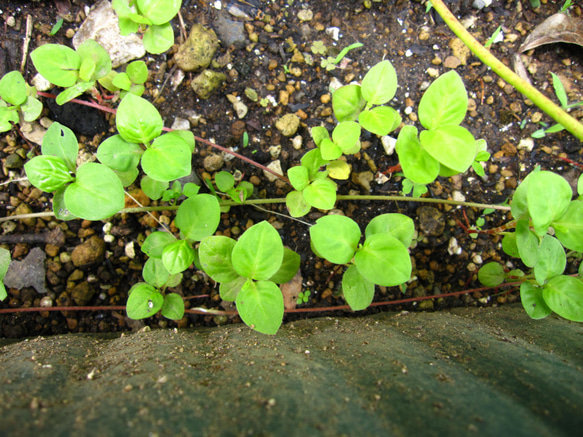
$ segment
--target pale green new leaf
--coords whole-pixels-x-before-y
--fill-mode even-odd
[[[243,322],[253,329],[259,332],[272,335],[277,332],[282,322],[284,310],[283,296],[278,286],[270,281],[261,281],[255,282],[251,280],[247,280],[237,295],[236,300],[237,309]]]

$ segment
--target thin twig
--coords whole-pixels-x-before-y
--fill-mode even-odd
[[[28,52],[31,39],[33,23],[32,22],[32,17],[29,13],[26,18],[25,37],[23,43],[23,54],[21,62],[20,72],[23,74],[25,69],[27,56],[28,56]]]

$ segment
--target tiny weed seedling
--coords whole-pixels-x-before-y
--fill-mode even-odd
[[[349,46],[344,48],[336,57],[327,57],[321,60],[321,67],[326,69],[328,71],[334,70],[337,66],[348,53],[351,50],[362,47],[364,45],[361,43],[354,43]],[[316,46],[316,43],[321,43],[321,41],[316,41],[312,46],[312,52],[316,54],[316,53],[320,53],[324,55],[327,53],[327,48],[323,47],[323,43],[320,45]]]
[[[5,276],[7,272],[11,261],[11,257],[10,252],[6,249],[0,247],[0,302],[8,297],[7,292],[5,286],[3,282]]]
[[[0,132],[5,132],[11,130],[14,124],[18,124],[21,118],[25,121],[29,122],[37,119],[42,111],[42,104],[36,97],[36,92],[35,88],[28,85],[20,72],[16,71],[12,71],[3,76],[0,80]]]
[[[65,89],[56,97],[56,102],[61,105],[79,96],[87,91],[95,89],[95,82],[109,74],[112,67],[109,55],[103,47],[93,40],[89,39],[80,45],[76,51],[66,46],[55,44],[47,44],[39,47],[32,52],[30,56],[37,71],[49,82]]]
[[[311,291],[309,290],[304,291],[306,292],[300,292],[298,295],[297,301],[297,305],[301,305],[309,302],[309,298],[311,295]]]
[[[174,42],[174,33],[170,21],[178,14],[183,0],[159,0],[155,1],[149,0],[112,0],[112,6],[118,16],[120,30],[122,35],[128,35],[139,31],[143,31],[143,44],[147,52],[154,54],[159,54],[168,50]]]
[[[134,61],[127,65],[125,73],[118,73],[112,70],[108,75],[103,78],[99,79],[99,83],[111,92],[121,91],[120,96],[123,98],[128,93],[140,96],[144,93],[145,89],[144,85],[148,77],[148,70],[145,62],[141,61]]]

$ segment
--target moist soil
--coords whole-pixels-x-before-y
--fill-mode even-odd
[[[193,76],[189,72],[174,90],[170,78],[175,72],[172,56],[178,45],[165,55],[146,57],[151,77],[144,97],[155,103],[169,128],[176,118],[191,118],[194,134],[236,151],[264,165],[274,160],[269,147],[281,146],[279,160],[284,171],[299,163],[302,154],[314,147],[308,129],[322,124],[332,131],[333,125],[329,86],[335,78],[343,84],[361,80],[371,66],[388,58],[398,71],[399,87],[391,105],[401,113],[406,124],[418,124],[416,113],[422,94],[432,80],[432,71],[442,74],[454,67],[464,80],[470,98],[469,109],[464,125],[478,138],[484,138],[493,157],[486,165],[486,177],[480,178],[472,170],[458,178],[441,178],[429,186],[428,196],[444,199],[462,195],[467,201],[494,204],[506,202],[522,179],[536,166],[561,174],[574,184],[581,170],[562,158],[581,164],[581,143],[565,131],[532,141],[531,134],[540,128],[538,120],[552,124],[550,120],[473,56],[456,47],[456,38],[438,16],[419,2],[395,1],[368,2],[345,0],[335,2],[274,0],[249,9],[250,18],[245,21],[245,43],[240,46],[221,46],[215,56],[216,69],[226,74],[227,82],[208,100],[197,99],[189,84]],[[157,316],[143,322],[128,321],[123,310],[102,308],[125,305],[129,288],[141,280],[141,268],[147,259],[138,246],[157,225],[147,214],[123,214],[111,218],[113,241],[106,243],[106,259],[88,266],[75,267],[70,260],[71,251],[91,237],[104,238],[104,222],[71,221],[61,225],[50,217],[15,221],[0,239],[15,260],[22,260],[34,247],[49,248],[36,237],[59,226],[64,231],[65,242],[47,253],[46,295],[33,288],[9,289],[9,298],[0,304],[0,309],[40,307],[41,303],[54,306],[80,305],[72,294],[76,286],[95,291],[84,305],[100,308],[92,311],[12,313],[0,315],[0,335],[11,338],[77,333],[109,333],[150,327],[193,328],[240,321],[237,317],[189,314],[176,323]],[[413,278],[404,289],[377,287],[375,302],[386,302],[437,295],[481,287],[476,277],[479,265],[492,261],[506,263],[507,268],[522,267],[519,261],[506,259],[498,237],[481,234],[475,239],[465,231],[483,214],[483,210],[440,206],[421,208],[420,202],[342,202],[336,207],[364,227],[378,213],[400,212],[413,218],[420,237],[411,253],[414,267]],[[345,304],[340,289],[341,269],[318,258],[310,250],[307,225],[290,219],[283,204],[271,204],[260,210],[247,206],[235,207],[223,214],[219,233],[235,237],[254,223],[268,219],[280,233],[285,244],[301,255],[302,290],[311,290],[310,300],[300,306],[309,312],[285,314],[284,323],[324,315],[354,317],[385,311],[382,305],[357,314],[344,310],[322,313],[317,310]],[[30,14],[33,24],[30,51],[46,42],[72,45],[69,37],[80,25],[91,2],[74,1],[61,30],[50,36],[51,28],[60,17],[53,2],[5,2],[1,5],[0,75],[20,67],[26,18]],[[560,9],[559,3],[547,2],[534,11],[528,1],[493,1],[491,6],[478,11],[464,2],[451,2],[450,7],[460,18],[476,20],[471,32],[483,43],[502,25],[506,40],[492,45],[491,51],[508,66],[521,43],[535,26]],[[550,72],[560,75],[571,102],[581,101],[582,47],[571,44],[549,44],[527,53],[532,83],[554,100]],[[355,178],[339,183],[338,194],[400,194],[401,176],[389,170],[398,163],[396,155],[387,155],[378,137],[364,134],[361,153],[348,157],[353,173],[374,176],[367,186]],[[436,310],[497,305],[518,300],[517,292],[480,291],[462,295],[388,306],[392,310]],[[0,216],[52,210],[50,196],[23,184],[12,183],[0,187]],[[69,125],[76,133],[85,152],[94,152],[100,141],[113,133],[112,119],[103,114],[80,114],[78,104],[72,111],[81,125],[47,109],[45,115]],[[187,306],[233,310],[219,300],[218,288],[202,273],[190,268],[174,291],[186,297]],[[231,20],[240,20],[225,12],[234,2],[225,2],[219,12],[213,2],[184,0],[181,12],[187,32],[195,22],[213,28],[221,13]],[[244,180],[253,181],[257,197],[283,198],[291,187],[268,181],[260,169],[236,160],[226,161],[223,170],[242,172]],[[25,176],[22,168],[7,168],[7,161],[17,155],[40,153],[39,147],[26,143],[16,130],[0,137],[3,180]],[[320,66],[323,55],[312,53],[312,43],[322,41],[332,56],[351,43],[360,42],[364,46],[349,53],[343,67],[328,71]],[[302,149],[298,150],[275,127],[276,119],[293,112],[301,118]],[[203,166],[204,157],[218,152],[199,142],[192,166],[201,180],[214,175]],[[510,219],[502,213],[485,214],[483,229],[496,228]],[[240,121],[226,95],[240,96],[249,113]],[[260,100],[272,95],[275,100],[265,106],[246,97],[245,88],[256,90]],[[301,22],[297,15],[305,8],[314,13],[311,22]],[[28,58],[24,76],[30,80],[36,72]],[[312,224],[323,214],[314,210],[303,219]],[[332,26],[340,29],[338,42],[325,30]],[[174,212],[163,212],[157,217],[171,224]],[[452,256],[447,250],[454,239],[460,250]],[[577,272],[576,261],[568,265],[566,274]],[[582,8],[574,6],[571,14],[580,17]],[[178,20],[174,20],[175,34],[180,35]],[[245,131],[250,143],[242,147]],[[581,109],[570,113],[581,119]],[[8,235],[21,239],[17,245]]]

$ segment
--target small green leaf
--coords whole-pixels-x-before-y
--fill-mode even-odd
[[[543,289],[535,286],[529,282],[523,282],[520,287],[520,292],[521,302],[527,314],[533,319],[537,320],[545,318],[553,312],[547,305],[543,297]]]
[[[155,314],[162,308],[164,301],[162,294],[159,291],[149,284],[145,283],[137,283],[130,289],[126,309],[129,319],[138,320],[153,316]]]
[[[333,105],[334,114],[339,122],[348,121],[353,121],[357,120],[360,113],[366,106],[366,100],[363,98],[360,85],[347,85],[338,89],[334,92],[332,101]]]
[[[325,127],[321,126],[316,126],[311,128],[310,132],[313,139],[317,147],[320,147],[322,140],[331,138],[329,136],[328,130]]]
[[[423,149],[417,135],[417,129],[412,126],[404,126],[400,131],[396,145],[396,149],[404,173],[407,178],[416,183],[423,184],[427,184],[431,183],[437,178],[440,168],[439,162]]]
[[[571,276],[556,276],[548,281],[543,288],[543,297],[545,302],[549,308],[560,316],[572,321],[579,322],[583,322],[583,281]]]
[[[191,173],[191,151],[187,143],[180,136],[175,135],[171,132],[156,138],[153,143],[143,154],[141,163],[144,172],[154,180],[163,181],[172,181],[187,176]]]
[[[402,284],[411,278],[412,267],[411,260],[407,249],[400,241],[395,238],[385,234],[374,234],[366,239],[363,246],[357,251],[354,257],[354,262],[360,274],[369,281],[382,286],[393,286]]]
[[[468,130],[461,126],[445,125],[421,132],[419,138],[423,149],[443,165],[457,172],[462,173],[468,170],[474,160],[476,153],[474,136]]]
[[[16,71],[11,71],[3,76],[0,80],[0,97],[5,101],[13,105],[17,106],[22,104],[26,101],[27,95],[26,81],[20,72]]]
[[[480,283],[486,287],[496,287],[503,283],[505,279],[505,272],[503,267],[499,263],[495,262],[490,262],[481,267],[478,272],[478,278]]]
[[[392,65],[388,60],[384,60],[372,67],[365,76],[362,81],[362,96],[369,104],[376,105],[381,105],[393,98],[396,92],[398,82],[395,68]]]
[[[284,252],[281,238],[273,226],[266,221],[263,221],[246,230],[237,242],[232,252],[232,257],[233,267],[239,275],[256,280],[266,280],[273,276],[279,269],[282,263]]]
[[[67,187],[63,186],[54,192],[52,201],[53,205],[53,212],[58,220],[69,221],[67,220],[79,219],[69,211],[66,207],[64,199],[64,194]]]
[[[247,278],[239,276],[235,280],[228,282],[224,282],[220,283],[219,288],[219,294],[222,300],[229,302],[235,302],[237,295],[240,291],[245,283],[247,282]]]
[[[331,179],[326,178],[324,179],[317,179],[304,189],[302,193],[304,198],[307,203],[316,208],[324,210],[332,210],[336,202],[336,185]]]
[[[302,157],[300,162],[302,166],[307,168],[309,173],[310,180],[313,180],[316,175],[319,171],[321,167],[325,165],[329,162],[322,157],[320,149],[313,149],[308,152]]]
[[[312,245],[317,255],[335,264],[345,264],[351,261],[358,246],[361,236],[361,232],[357,223],[348,217],[336,215],[330,215],[319,218],[316,222],[316,225],[310,227],[309,231]]]
[[[137,84],[141,84],[145,83],[148,77],[148,69],[146,63],[142,61],[134,61],[127,65],[126,73],[132,83]]]
[[[73,180],[72,176],[69,172],[64,160],[55,156],[43,156],[35,157],[25,163],[24,167],[28,178],[31,184],[40,189],[49,193],[57,190]]]
[[[411,245],[415,232],[415,228],[413,220],[411,218],[399,213],[388,213],[376,216],[370,221],[365,230],[365,238],[368,238],[373,235],[378,234],[387,234],[399,240],[405,247],[409,247]]]
[[[116,118],[116,124],[118,131],[123,138],[130,143],[147,144],[162,133],[163,121],[158,111],[151,103],[144,99],[128,93],[122,100],[118,108]]]
[[[540,171],[531,175],[527,189],[527,197],[528,210],[532,220],[535,232],[540,236],[545,235],[552,221],[559,219],[565,214],[569,206],[572,195],[572,190],[569,184],[564,178],[557,174],[547,171]]]
[[[166,283],[170,276],[170,274],[164,265],[160,258],[149,258],[144,265],[142,272],[142,275],[145,282],[153,286],[158,288],[162,288]]]
[[[174,34],[173,29],[170,23],[166,23],[166,24],[150,26],[144,33],[143,40],[144,47],[147,52],[154,54],[160,54],[165,52],[171,48],[174,43]]]
[[[94,81],[84,82],[79,82],[58,94],[55,100],[58,105],[62,105],[81,95],[94,87]]]
[[[170,244],[176,241],[176,239],[173,235],[168,232],[157,231],[153,232],[147,236],[142,245],[141,250],[151,258],[157,258],[161,259],[164,248]]]
[[[43,155],[51,155],[62,159],[70,171],[74,171],[76,167],[76,162],[79,146],[75,135],[72,130],[66,127],[55,121],[48,129],[44,137],[43,137],[41,150]]]
[[[352,121],[345,121],[338,124],[333,131],[332,136],[333,142],[341,149],[343,153],[349,153],[349,151],[355,147],[360,138],[361,128],[359,123]],[[331,160],[339,158],[328,158],[322,153],[323,158]],[[326,140],[322,141],[326,143]]]
[[[536,263],[538,259],[539,240],[535,233],[530,230],[528,219],[521,219],[516,224],[516,244],[520,257],[525,265],[532,268]]]
[[[200,241],[204,238],[213,235],[218,227],[220,220],[220,206],[216,197],[209,194],[199,194],[183,201],[178,210],[175,221],[177,227],[178,227],[185,238],[195,241]]]
[[[517,188],[514,193],[512,197],[511,210],[512,216],[517,220],[524,218],[528,213],[527,195],[529,180],[539,171],[535,170],[526,176]]]
[[[161,259],[165,267],[171,275],[183,272],[185,270],[191,265],[193,264],[195,256],[194,250],[186,240],[178,240],[166,246],[163,250]]]
[[[169,183],[155,180],[146,175],[141,179],[140,186],[144,192],[150,199],[155,200],[162,198],[163,194],[169,187]]]
[[[566,266],[566,256],[565,251],[559,240],[547,234],[543,238],[540,245],[537,262],[534,266],[534,273],[537,283],[542,286],[548,280],[563,273]]]
[[[0,132],[5,132],[9,131],[13,128],[13,124],[19,123],[19,115],[16,106],[7,107],[4,101],[0,100]]]
[[[133,169],[137,167],[141,157],[144,152],[138,144],[128,142],[123,139],[121,135],[115,135],[108,138],[99,145],[96,155],[100,162],[112,169],[124,172]]]
[[[34,50],[30,55],[36,69],[46,80],[57,86],[65,88],[73,86],[77,82],[78,76],[78,71],[81,64],[81,59],[78,53],[74,50],[64,45],[52,44],[45,44]]]
[[[43,107],[42,103],[36,98],[31,96],[28,96],[24,104],[20,108],[23,115],[24,121],[31,122],[37,119],[40,115],[42,111]]]
[[[232,254],[236,241],[230,238],[223,236],[210,236],[205,238],[200,242],[199,251],[199,257],[202,268],[213,280],[220,283],[229,282],[235,280],[240,276],[233,267],[232,260]]]
[[[11,260],[11,256],[10,251],[4,248],[0,248],[0,282],[2,282],[8,270]]]
[[[89,81],[93,81],[106,76],[112,69],[111,59],[107,51],[98,43],[92,39],[86,39],[77,49],[77,53],[81,59],[81,64],[80,71],[83,67],[83,64],[92,65],[88,71],[87,70],[88,77],[84,78],[80,73],[82,80]]]
[[[555,93],[562,107],[565,108],[568,106],[568,100],[566,92],[564,87],[560,79],[555,73],[551,72],[553,87],[555,91]]]
[[[334,160],[339,158],[342,154],[342,149],[336,144],[331,140],[326,138],[321,141],[320,146],[320,150],[322,158],[328,161]]]
[[[387,135],[398,127],[402,121],[401,117],[395,109],[385,106],[381,106],[370,109],[372,110],[366,110],[360,113],[358,120],[363,128],[377,135],[382,136]]]
[[[302,191],[309,183],[309,172],[307,168],[303,166],[296,166],[289,169],[287,173],[291,183],[295,190]]]
[[[286,196],[286,205],[291,216],[296,218],[301,217],[309,213],[311,206],[306,201],[303,196],[302,192],[296,191],[290,191]]]
[[[179,11],[183,0],[137,0],[137,7],[142,15],[150,20],[154,25],[159,25],[167,23],[175,17]]]
[[[505,253],[510,256],[518,258],[520,257],[520,255],[517,244],[517,236],[516,232],[510,233],[504,235],[502,242],[502,248]]]
[[[224,171],[222,171],[215,175],[215,183],[219,191],[226,192],[234,187],[235,183],[235,179],[231,173]]]
[[[466,115],[468,100],[466,89],[460,76],[453,70],[437,78],[426,91],[421,99],[418,112],[419,120],[426,129],[442,128],[449,125],[456,126],[462,122]]]
[[[71,213],[78,217],[89,220],[101,220],[108,218],[117,213],[124,208],[125,202],[125,196],[123,187],[121,182],[115,173],[105,165],[89,162],[82,165],[77,169],[76,180],[66,188],[64,197],[67,208]]]
[[[168,293],[164,298],[164,302],[161,311],[162,315],[167,318],[173,320],[180,320],[184,316],[185,308],[184,301],[182,297],[176,293]]]
[[[329,177],[333,179],[342,180],[347,180],[350,175],[351,169],[347,162],[343,160],[339,159],[333,161],[328,164],[327,168]]]
[[[79,71],[79,78],[81,81],[90,82],[95,71],[96,67],[95,63],[92,59],[86,58],[82,60],[81,65]]]
[[[580,200],[576,201],[571,201],[567,210],[561,217],[551,223],[551,224],[555,230],[555,235],[566,248],[579,252],[583,252],[583,201]]]
[[[350,266],[343,275],[342,282],[342,288],[345,300],[353,311],[358,311],[366,309],[372,303],[374,296],[375,288],[374,284],[362,276],[359,272],[356,266]]]
[[[278,286],[270,281],[261,281],[255,282],[251,280],[247,280],[237,295],[236,300],[237,309],[243,322],[253,329],[259,332],[272,335],[277,332],[282,322],[284,310],[283,296]]]
[[[283,284],[288,282],[293,279],[297,272],[299,268],[301,259],[299,254],[292,250],[284,246],[284,254],[282,263],[279,269],[269,280],[277,284]]]
[[[127,73],[119,73],[114,77],[112,81],[112,85],[120,89],[122,89],[128,91],[130,90],[132,83]]]

